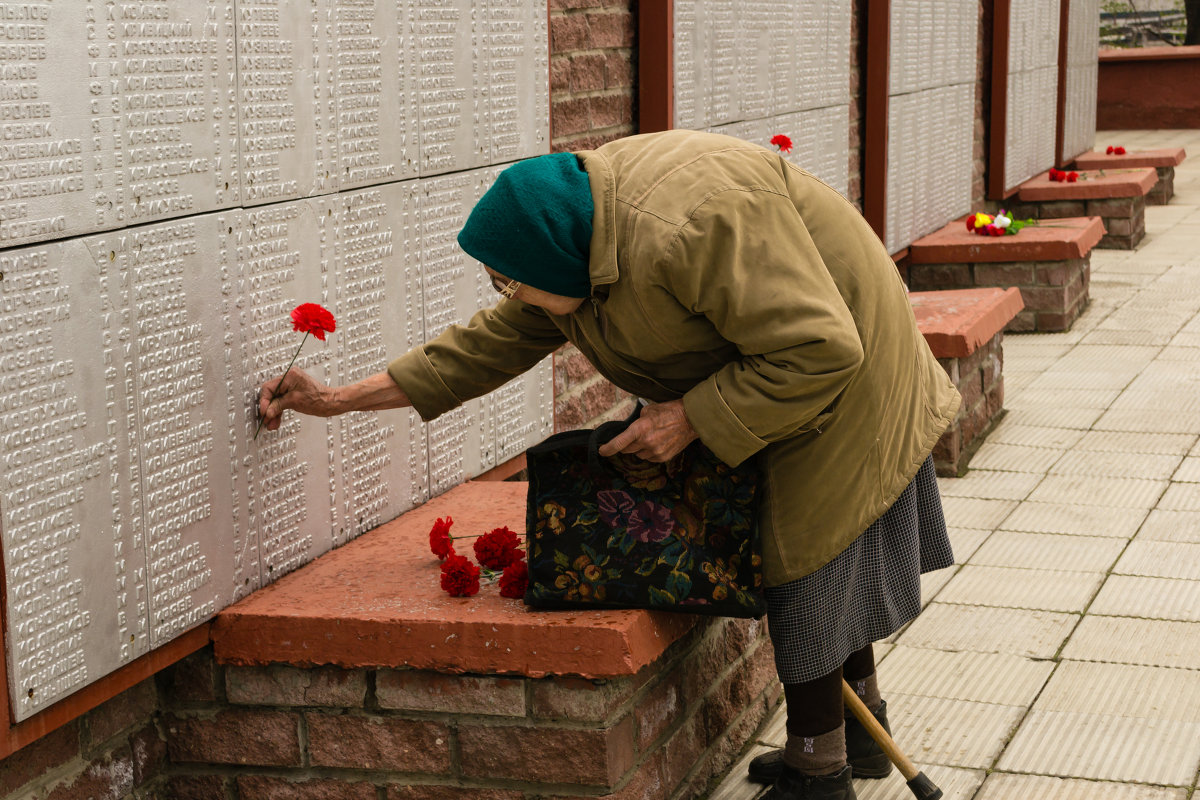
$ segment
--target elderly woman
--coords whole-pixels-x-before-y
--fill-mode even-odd
[[[851,777],[883,778],[891,764],[857,721],[845,717],[841,694],[843,676],[885,724],[885,707],[876,684],[872,642],[887,637],[920,612],[920,574],[952,563],[930,451],[957,411],[959,397],[917,330],[904,285],[890,257],[863,218],[840,194],[762,146],[714,134],[675,131],[624,138],[588,152],[547,155],[507,168],[474,208],[458,239],[464,250],[484,264],[502,300],[360,383],[332,389],[294,370],[281,388],[277,379],[262,386],[259,410],[269,430],[277,427],[284,409],[319,415],[412,405],[426,421],[500,386],[569,341],[612,383],[651,402],[636,421],[602,450],[666,461],[697,438],[730,466],[756,458],[762,471],[760,514],[769,629],[788,708],[786,747],[755,759],[749,777],[771,786],[769,800],[854,799]]]

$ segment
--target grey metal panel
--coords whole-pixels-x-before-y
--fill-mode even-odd
[[[412,42],[413,14],[408,1],[366,4],[352,0],[329,0],[332,4],[331,15],[333,62],[328,66],[335,74],[333,102],[335,106],[338,153],[337,188],[345,190],[415,177],[418,171],[417,111],[415,47]]]
[[[891,9],[887,175],[885,209],[885,244],[890,253],[903,249],[915,239],[944,224],[945,220],[968,212],[974,173],[975,97],[978,19],[974,5],[967,9],[957,0],[893,0]]]
[[[1066,91],[1063,127],[1063,157],[1069,159],[1091,149],[1095,145],[1097,105],[1099,31],[1099,0],[1073,0],[1070,4],[1067,37]]]
[[[482,42],[486,59],[485,75],[488,79],[487,132],[490,148],[490,162],[494,164],[549,153],[549,50],[547,10],[545,5],[524,0],[488,0]]]
[[[1005,186],[1011,188],[1053,165],[1055,160],[1057,108],[1058,53],[1060,20],[1060,0],[1012,0],[1010,15],[1008,79],[1005,150]]]
[[[68,7],[45,4],[29,5],[31,20],[12,26],[2,64],[4,92],[0,93],[0,246],[11,246],[203,212],[231,205],[237,201],[236,122],[228,119],[226,56],[232,46],[232,1],[186,0],[146,7],[89,2]]]
[[[3,446],[1,508],[4,548],[8,670],[14,716],[20,721],[91,680],[142,654],[148,647],[145,531],[134,534],[130,521],[130,427],[136,424],[136,409],[125,387],[122,349],[133,337],[127,325],[111,331],[122,323],[120,311],[112,305],[122,288],[108,267],[108,258],[93,263],[83,242],[77,240],[7,251],[0,255],[3,274],[0,320],[6,334],[0,364],[0,442]]]
[[[777,134],[787,135],[794,142],[792,151],[783,155],[786,159],[816,176],[843,195],[847,194],[849,181],[849,108],[846,104],[832,107],[779,115],[764,119],[746,121],[710,129],[714,132],[732,136],[771,148],[770,139]]]
[[[483,3],[477,5],[468,0],[412,0],[419,75],[417,85],[419,132],[420,174],[424,176],[477,167],[489,162],[490,146],[485,130],[487,101],[482,72],[486,65],[482,52]]]
[[[960,84],[923,90],[893,97],[889,104],[889,126],[885,246],[889,252],[898,252],[917,238],[943,226],[945,222],[969,211],[974,168],[973,159],[973,128],[974,84]]]

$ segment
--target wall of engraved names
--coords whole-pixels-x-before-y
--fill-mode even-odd
[[[1099,0],[1071,0],[1068,10],[1067,50],[1065,72],[1066,89],[1063,127],[1062,160],[1066,161],[1092,149],[1096,139],[1099,36]]]
[[[675,0],[674,5],[674,127],[719,132],[767,146],[774,134],[786,134],[795,144],[788,158],[845,195],[849,184],[850,33],[852,8],[850,0],[822,0],[800,3],[782,3],[771,0]]]
[[[297,302],[319,302],[335,313],[339,329],[323,343],[310,338],[296,364],[331,382],[350,382],[383,369],[388,360],[492,302],[495,295],[453,240],[468,211],[505,163],[549,151],[547,7],[532,0],[80,0],[72,4],[33,0],[0,6],[0,523],[3,539],[7,668],[12,712],[19,721],[201,622],[226,605],[327,550],[515,454],[552,431],[550,363],[426,427],[409,410],[321,419],[289,417],[280,430],[253,438],[255,387],[284,368],[301,339],[287,317]]]
[[[1006,188],[1011,188],[1054,165],[1056,156],[1057,92],[1059,70],[1058,61],[1060,21],[1060,0],[1010,0],[1010,19],[1004,178]]]
[[[970,212],[973,171],[978,14],[964,12],[953,3],[931,3],[926,0],[891,0],[890,23],[887,175],[885,211],[885,244],[890,252],[897,252],[918,238],[944,225],[946,220]]]

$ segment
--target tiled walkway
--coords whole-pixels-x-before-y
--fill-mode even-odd
[[[1169,205],[1147,207],[1147,235],[1135,252],[1093,250],[1090,307],[1068,333],[1006,335],[1003,345],[1007,416],[975,456],[967,477],[941,481],[958,566],[925,577],[925,611],[890,643],[878,645],[880,682],[896,739],[904,751],[954,800],[1178,800],[1195,797],[1200,763],[1200,130],[1099,132],[1095,143],[1137,149],[1184,146],[1190,156],[1176,172],[1176,196]],[[760,789],[744,780],[745,763],[766,744],[783,743],[782,708],[709,800],[753,800]],[[861,800],[909,800],[913,796],[896,772],[887,781],[855,781]]]

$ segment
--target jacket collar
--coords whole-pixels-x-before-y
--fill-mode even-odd
[[[618,277],[616,238],[616,208],[615,183],[611,167],[606,157],[595,151],[581,151],[576,154],[581,160],[589,179],[594,208],[592,235],[589,254],[589,274],[593,289],[615,283]]]

